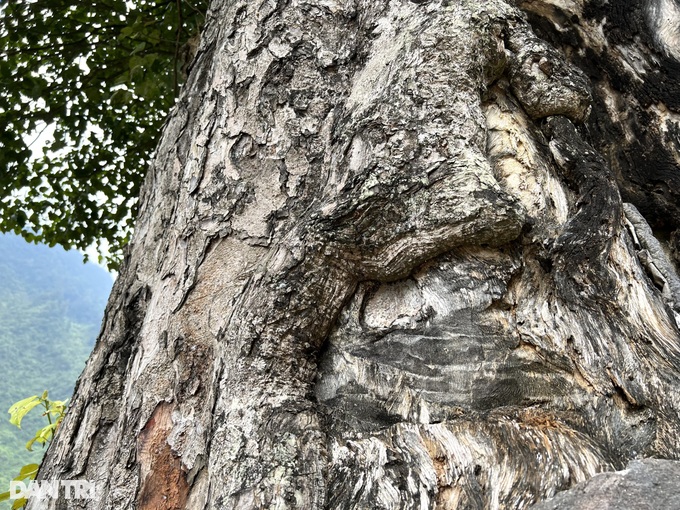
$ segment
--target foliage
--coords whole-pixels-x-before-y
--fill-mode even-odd
[[[33,444],[37,442],[44,446],[46,443],[51,441],[65,414],[66,406],[66,401],[52,401],[48,399],[48,392],[46,389],[41,396],[35,395],[24,399],[14,404],[9,408],[10,418],[10,423],[20,428],[23,418],[33,409],[42,405],[45,410],[42,415],[47,418],[48,424],[37,431],[33,439],[26,444],[26,449],[31,452]],[[14,481],[34,480],[40,466],[35,463],[31,463],[23,466],[20,470],[19,475],[13,478]],[[15,500],[12,506],[13,510],[23,507],[27,502],[25,498]],[[10,499],[10,491],[0,493],[0,502],[5,501]]]
[[[109,243],[112,255],[107,263],[116,268],[122,248],[130,234],[139,187],[156,143],[156,135],[178,92],[190,51],[196,42],[206,9],[205,0],[95,0],[89,3],[70,0],[8,0],[0,4],[0,122],[3,128],[0,132],[0,230],[20,234],[28,240],[84,249],[93,244]],[[54,133],[45,143],[41,155],[36,155],[32,146],[39,132]]]
[[[21,469],[18,476],[14,477],[11,481],[19,481],[21,482],[34,480],[37,475],[39,468],[39,464],[32,463],[24,466]],[[28,501],[24,498],[14,500],[12,506],[11,505],[12,510],[16,510],[25,506]],[[10,499],[10,491],[0,493],[0,502],[7,501]]]
[[[6,411],[10,405],[28,395],[40,393],[47,386],[54,395],[69,396],[90,352],[99,329],[106,301],[112,285],[111,277],[100,268],[91,264],[83,265],[80,254],[27,243],[13,234],[0,235],[0,364],[0,410]],[[43,419],[33,411],[22,418],[20,430],[0,416],[0,492],[7,490],[9,482],[24,464],[40,463],[43,449],[34,447],[31,453],[23,447],[35,437],[32,431],[44,428]]]
[[[48,425],[38,430],[35,435],[26,445],[27,451],[32,451],[32,446],[36,442],[44,446],[47,442],[51,440],[65,413],[66,401],[52,401],[48,399],[48,392],[46,389],[41,396],[35,395],[27,398],[15,403],[9,409],[10,423],[21,429],[21,422],[28,412],[41,405],[46,409],[43,415],[48,419]]]

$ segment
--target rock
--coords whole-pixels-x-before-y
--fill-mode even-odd
[[[680,492],[677,487],[680,482],[680,462],[660,459],[644,459],[632,461],[625,470],[598,474],[587,481],[579,484],[568,490],[559,493],[552,499],[531,507],[534,510],[672,510],[680,508]]]

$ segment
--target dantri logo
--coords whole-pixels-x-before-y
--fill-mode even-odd
[[[46,481],[32,481],[27,484],[21,481],[10,481],[10,499],[57,499],[61,497],[68,499],[97,500],[97,492],[95,482],[86,480],[58,480]]]

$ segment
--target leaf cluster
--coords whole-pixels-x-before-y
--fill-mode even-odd
[[[90,3],[71,0],[6,0],[0,8],[0,123],[0,231],[13,231],[31,241],[84,249],[90,245],[108,243],[113,254],[108,263],[114,269],[131,231],[138,191],[156,143],[156,135],[177,94],[183,78],[185,47],[199,35],[206,8],[204,0],[94,0]]]
[[[19,475],[11,480],[20,482],[33,480],[36,478],[39,468],[39,464],[33,463],[22,466]],[[24,507],[27,503],[26,498],[20,498],[13,501],[11,508],[13,510],[17,510]],[[0,502],[7,501],[10,499],[10,492],[4,492],[0,494]]]
[[[8,411],[10,415],[10,423],[21,429],[21,423],[24,417],[33,409],[41,405],[44,409],[43,415],[47,418],[48,424],[37,431],[34,436],[26,445],[27,450],[32,451],[32,446],[36,442],[44,446],[53,438],[54,434],[61,423],[64,417],[66,410],[66,401],[53,401],[48,399],[48,392],[46,389],[41,396],[35,395],[21,400],[12,405]],[[18,476],[13,478],[14,481],[34,480],[39,468],[39,464],[31,463],[22,467]],[[25,498],[15,500],[12,506],[13,510],[23,507],[27,502]],[[10,492],[4,492],[0,494],[0,502],[5,501],[10,499]]]
[[[21,400],[12,405],[8,411],[10,415],[10,423],[21,429],[21,423],[26,414],[36,407],[42,405],[44,408],[43,416],[47,417],[48,423],[45,427],[38,430],[35,435],[26,445],[27,451],[32,451],[33,444],[36,442],[44,446],[53,436],[64,416],[66,407],[66,401],[53,401],[48,399],[48,391],[44,391],[41,396],[35,395]]]

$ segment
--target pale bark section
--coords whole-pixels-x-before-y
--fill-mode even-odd
[[[668,304],[675,304],[673,263],[654,247],[643,216],[624,211],[610,163],[614,149],[601,157],[575,126],[588,118],[594,96],[586,75],[535,34],[518,9],[501,0],[441,2],[309,0],[238,2],[214,2],[198,56],[178,107],[169,118],[143,193],[137,232],[110,302],[100,339],[79,384],[72,406],[40,473],[43,478],[89,478],[103,488],[100,502],[33,503],[30,508],[352,508],[524,508],[602,470],[615,468],[638,456],[677,456],[680,440],[678,381],[680,336]],[[571,9],[583,15],[579,2],[518,2],[548,16]],[[669,288],[665,293],[655,287],[638,252],[645,249]],[[593,44],[606,46],[605,33],[583,30]]]

